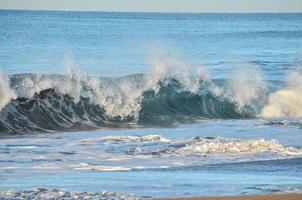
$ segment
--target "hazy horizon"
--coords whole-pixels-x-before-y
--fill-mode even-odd
[[[164,13],[162,14],[167,13],[167,14],[172,13],[177,13],[182,14],[180,13],[188,14],[192,13],[193,14],[279,14],[277,13],[286,14],[302,14],[302,11],[261,11],[257,12],[249,11],[223,11],[219,12],[211,11],[145,11],[117,10],[79,10],[59,9],[24,9],[4,8],[0,8],[0,11],[38,11],[57,12],[91,12],[110,13]]]
[[[252,1],[248,0],[170,0],[115,0],[114,2],[109,0],[90,0],[83,2],[80,0],[43,0],[45,1],[37,0],[29,0],[25,1],[21,0],[0,0],[0,9],[11,10],[27,10],[72,11],[89,11],[112,12],[163,12],[208,13],[280,13],[296,13],[302,12],[302,0],[256,0]]]

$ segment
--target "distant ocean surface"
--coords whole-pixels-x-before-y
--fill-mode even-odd
[[[103,190],[138,196],[169,197],[286,193],[302,192],[302,14],[225,14],[82,12],[23,11],[0,10],[0,190],[26,190],[34,188],[50,188],[94,192]]]

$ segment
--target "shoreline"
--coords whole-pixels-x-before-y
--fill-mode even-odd
[[[193,197],[185,198],[187,197],[181,198],[160,198],[157,200],[302,200],[302,193],[298,193],[300,194],[276,194],[260,195],[256,195],[238,196],[230,196],[204,197]]]
[[[192,197],[186,197],[164,198],[157,198],[150,196],[137,196],[133,194],[126,194],[122,193],[105,191],[95,192],[78,192],[70,191],[63,189],[56,189],[38,188],[28,190],[23,190],[19,191],[13,190],[0,191],[0,199],[6,200],[13,199],[49,199],[50,197],[54,199],[63,199],[67,200],[78,199],[92,199],[107,200],[111,199],[120,200],[149,200],[153,199],[160,200],[302,200],[302,193],[275,194],[267,194],[234,196],[226,196]]]

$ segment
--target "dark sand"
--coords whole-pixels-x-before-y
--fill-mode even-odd
[[[278,195],[262,195],[244,196],[237,196],[219,197],[203,197],[185,198],[174,198],[160,199],[163,200],[302,200],[302,194],[282,194]]]

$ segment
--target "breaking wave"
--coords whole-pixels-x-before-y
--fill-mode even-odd
[[[167,138],[160,135],[146,135],[142,136],[123,135],[119,136],[108,136],[97,138],[89,138],[77,142],[71,145],[83,145],[91,148],[94,146],[102,146],[106,153],[110,155],[115,154],[114,160],[119,165],[105,165],[102,163],[98,164],[84,163],[73,165],[71,167],[78,170],[90,170],[109,171],[124,170],[161,169],[177,167],[184,167],[200,165],[242,162],[252,162],[268,160],[279,160],[293,158],[301,158],[302,154],[302,150],[300,147],[286,146],[282,145],[275,140],[256,139],[250,140],[246,140],[218,137],[203,137],[197,136],[189,138]],[[128,160],[133,159],[137,161],[143,159],[143,164],[135,165],[123,162]],[[161,163],[155,166],[154,163]],[[113,156],[109,156],[111,161]]]
[[[211,79],[208,73],[202,69],[197,70],[194,76],[190,76],[181,68],[177,70],[156,64],[154,71],[148,74],[135,74],[123,77],[94,77],[84,76],[75,69],[70,70],[67,75],[53,75],[19,74],[8,77],[1,73],[0,78],[0,132],[11,133],[45,132],[52,131],[66,131],[96,129],[103,127],[124,127],[136,125],[166,125],[196,119],[239,119],[261,117],[302,117],[301,88],[295,86],[300,84],[302,76],[298,74],[292,76],[294,77],[285,89],[274,89],[282,86],[280,82],[273,82],[265,83],[257,72],[253,72],[253,77],[249,76],[250,71],[235,74],[233,79]]]
[[[288,147],[283,145],[274,140],[267,140],[263,139],[253,140],[243,140],[230,138],[216,137],[203,137],[197,136],[185,139],[178,140],[176,139],[166,138],[161,135],[145,135],[143,136],[108,136],[97,138],[95,142],[106,144],[110,144],[113,149],[113,145],[127,144],[131,146],[130,150],[134,147],[142,150],[139,153],[164,156],[165,155],[170,155],[183,157],[187,156],[216,154],[225,155],[249,155],[256,156],[257,154],[270,153],[286,156],[295,156],[302,157],[302,148]],[[80,145],[90,140],[84,140],[79,142]],[[161,147],[154,145],[156,143],[163,145]],[[126,153],[132,152],[128,149]],[[118,150],[121,150],[120,145]],[[150,147],[146,148],[148,144]],[[150,148],[152,145],[154,149]]]
[[[220,137],[214,138],[209,137],[209,138],[194,137],[184,142],[178,143],[168,146],[168,148],[162,151],[166,154],[187,155],[199,155],[214,154],[237,155],[255,155],[263,153],[271,153],[278,154],[286,156],[301,156],[302,154],[301,149],[297,149],[292,147],[286,147],[280,144],[275,140],[266,140],[262,139],[256,140],[241,140],[224,138]]]

